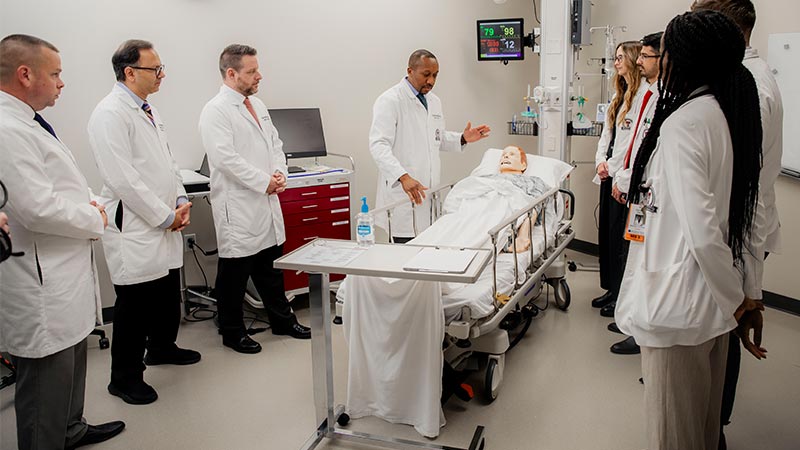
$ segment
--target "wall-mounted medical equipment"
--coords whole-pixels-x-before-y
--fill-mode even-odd
[[[590,30],[591,14],[591,2],[582,0],[573,0],[573,4],[571,16],[571,42],[573,45],[580,46],[591,45],[591,34]]]
[[[532,36],[524,36],[524,21],[521,17],[516,19],[489,19],[477,21],[477,51],[478,61],[503,61],[506,65],[509,60],[524,60],[524,46],[531,46]]]

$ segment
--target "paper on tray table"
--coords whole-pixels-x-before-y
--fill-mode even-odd
[[[477,251],[466,249],[448,249],[435,247],[428,247],[420,250],[417,254],[404,264],[403,269],[407,271],[431,272],[440,273],[464,273],[469,265],[477,254]]]
[[[341,267],[347,265],[367,250],[367,248],[358,246],[354,243],[334,243],[322,241],[317,241],[302,251],[296,254],[291,258],[291,262],[298,263],[303,263],[311,265],[334,266]]]

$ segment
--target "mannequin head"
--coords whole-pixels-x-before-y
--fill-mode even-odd
[[[520,147],[514,146],[509,146],[504,148],[499,163],[499,169],[500,173],[523,174],[527,167],[527,157],[524,151]]]

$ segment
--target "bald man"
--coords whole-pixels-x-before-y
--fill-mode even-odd
[[[71,449],[108,440],[121,432],[126,424],[118,421],[95,426],[88,425],[83,417],[86,370],[86,338],[100,320],[100,302],[92,241],[101,238],[108,223],[104,208],[92,200],[92,194],[70,151],[59,139],[55,131],[38,112],[55,104],[64,85],[61,79],[61,62],[57,48],[42,39],[25,35],[9,35],[0,42],[0,131],[0,176],[9,191],[7,208],[9,229],[14,237],[15,249],[25,255],[11,258],[0,265],[0,347],[8,351],[17,370],[15,405],[18,449]]]

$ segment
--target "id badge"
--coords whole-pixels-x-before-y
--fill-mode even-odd
[[[637,204],[632,204],[629,209],[628,217],[626,223],[624,238],[629,241],[636,242],[644,242],[646,233],[647,212],[643,205]]]

